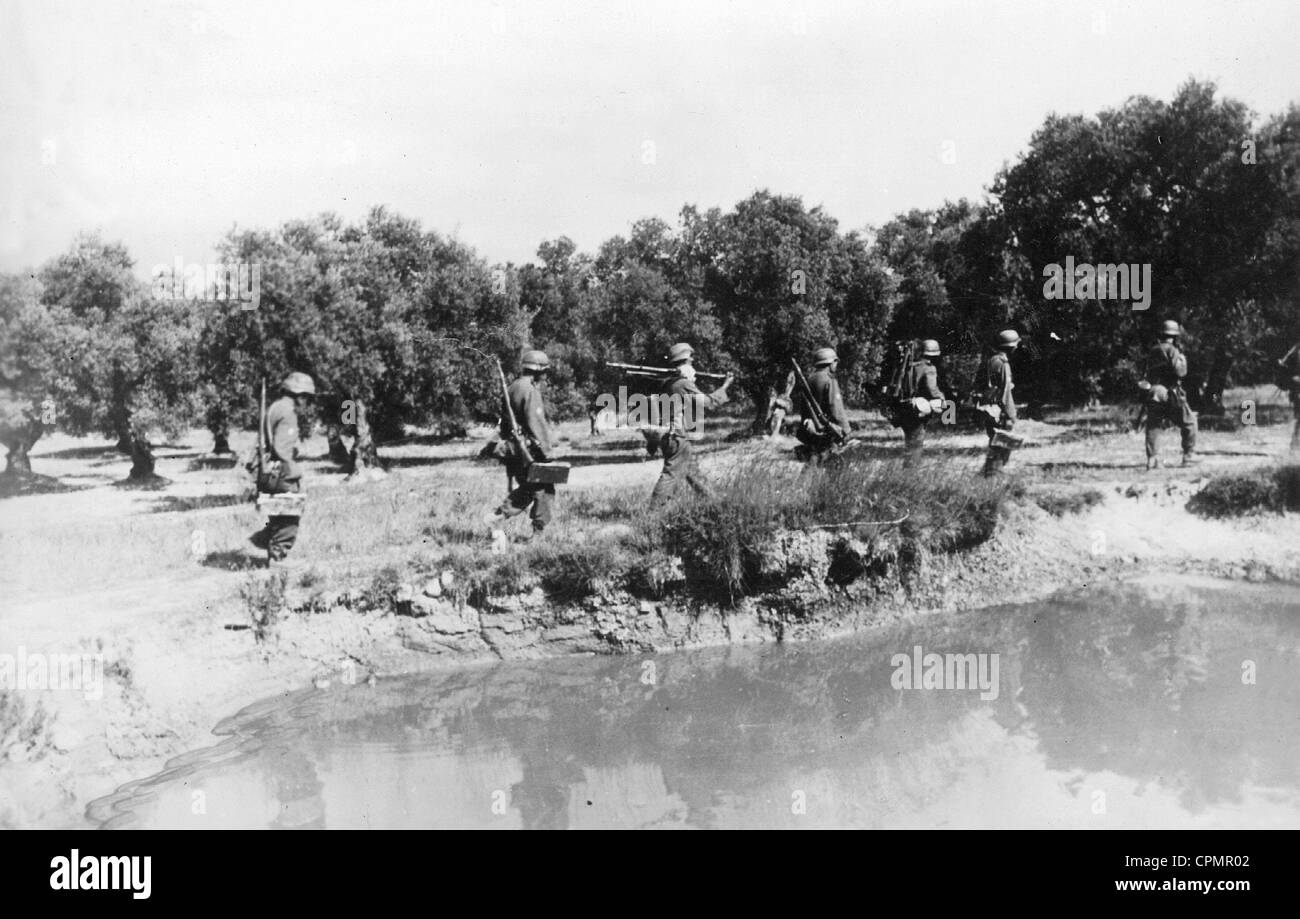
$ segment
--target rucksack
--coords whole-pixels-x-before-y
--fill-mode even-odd
[[[887,418],[893,427],[900,427],[905,423],[918,417],[917,410],[912,401],[915,394],[914,382],[910,371],[916,349],[916,343],[912,341],[902,341],[893,343],[891,359],[887,365],[892,368],[882,396]]]

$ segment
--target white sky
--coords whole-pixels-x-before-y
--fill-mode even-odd
[[[79,230],[96,228],[128,245],[143,276],[155,262],[210,260],[213,245],[231,226],[267,228],[330,209],[352,220],[380,202],[467,242],[490,260],[532,260],[539,241],[566,233],[587,251],[643,216],[674,217],[684,203],[727,208],[760,186],[822,205],[848,229],[882,223],[898,211],[980,194],[1001,164],[1016,157],[1048,111],[1093,113],[1137,93],[1168,99],[1187,76],[1214,79],[1224,93],[1269,116],[1300,98],[1300,3],[1182,0],[1159,2],[680,2],[253,2],[0,2],[0,270],[22,270],[65,250]],[[955,143],[956,163],[941,161],[945,140]]]

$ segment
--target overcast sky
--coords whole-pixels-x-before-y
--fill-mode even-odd
[[[143,276],[158,262],[210,260],[214,243],[232,227],[266,227],[329,210],[354,220],[379,203],[469,243],[491,261],[532,260],[539,242],[565,233],[589,251],[639,218],[656,215],[672,221],[683,203],[727,207],[762,187],[822,205],[848,229],[881,223],[902,210],[980,194],[998,168],[1019,153],[1048,111],[1093,113],[1139,93],[1167,99],[1188,76],[1209,79],[1265,116],[1300,98],[1300,4],[1292,0],[1039,3],[673,2],[355,2],[0,2],[0,271],[27,269],[67,248],[78,231],[96,229],[127,244]],[[944,163],[945,142],[951,142],[956,162]]]

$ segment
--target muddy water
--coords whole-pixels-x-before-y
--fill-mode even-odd
[[[224,742],[173,761],[163,772],[91,804],[89,816],[110,826],[177,827],[1164,827],[1300,827],[1300,586],[1151,579],[1068,595],[1041,604],[987,609],[845,640],[610,658],[561,659],[505,664],[310,691],[250,707],[219,726]],[[991,657],[926,659],[925,654],[969,654]]]

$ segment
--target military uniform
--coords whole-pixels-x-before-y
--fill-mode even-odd
[[[534,460],[545,462],[552,458],[554,450],[550,428],[544,413],[542,393],[531,375],[524,374],[509,385],[507,392],[508,405],[518,425],[520,437],[531,453],[530,459],[516,455],[507,460],[507,469],[518,485],[496,510],[496,514],[509,518],[531,508],[530,515],[533,529],[540,534],[551,521],[555,488],[554,484],[528,483],[526,479],[528,465]],[[509,416],[505,400],[503,400],[501,434],[504,439],[510,437]]]
[[[293,397],[285,393],[267,408],[265,422],[268,448],[271,459],[281,463],[283,470],[281,492],[298,494],[301,490],[302,468],[298,461],[299,425]],[[270,515],[264,537],[270,562],[278,562],[285,558],[295,543],[299,531],[300,517],[296,515]]]
[[[680,376],[665,382],[662,388],[662,394],[668,407],[668,429],[661,439],[660,446],[664,459],[663,469],[651,495],[651,504],[660,504],[676,497],[684,483],[697,493],[707,495],[710,491],[694,460],[690,443],[686,438],[687,428],[685,413],[690,411],[692,420],[704,406],[718,407],[730,401],[724,387],[710,395],[701,391],[692,378]]]
[[[803,420],[798,431],[798,439],[808,447],[811,461],[818,462],[837,452],[842,446],[840,438],[851,430],[841,392],[830,362],[820,364],[814,372],[807,378],[808,386],[817,407],[832,426],[830,431],[814,431],[809,426],[815,414],[807,404],[800,407]],[[802,401],[808,401],[805,393]]]
[[[942,401],[944,397],[937,383],[937,368],[927,359],[923,357],[912,362],[907,369],[906,374],[904,391],[911,393],[911,398],[923,398],[929,401]],[[905,465],[911,465],[920,458],[924,447],[926,427],[932,415],[922,415],[918,412],[908,412],[904,417],[901,425],[905,438]]]
[[[985,426],[989,441],[988,451],[983,471],[986,476],[1001,470],[1011,458],[1011,448],[1003,445],[995,445],[996,434],[999,430],[1008,431],[1013,429],[1017,418],[1016,407],[1013,395],[1014,384],[1012,378],[1009,353],[999,351],[990,357],[985,366],[984,403],[998,406],[1000,416],[996,421],[990,416],[985,416]]]
[[[1182,382],[1187,373],[1186,357],[1173,341],[1166,340],[1156,345],[1149,354],[1146,367],[1146,379],[1154,386],[1163,386],[1168,394],[1166,402],[1148,402],[1145,423],[1145,450],[1149,462],[1158,456],[1159,429],[1167,421],[1180,428],[1182,450],[1185,460],[1194,452],[1197,432],[1197,419],[1189,404]]]

